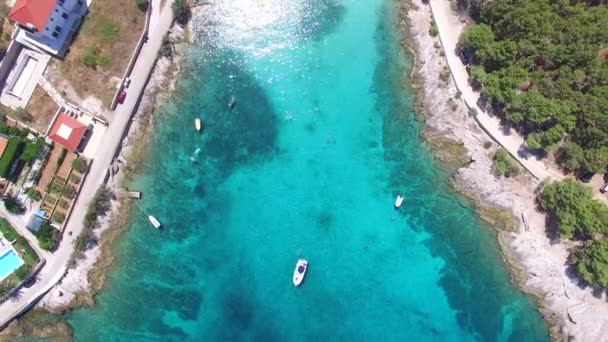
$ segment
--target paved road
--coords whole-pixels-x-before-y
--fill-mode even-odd
[[[491,116],[477,105],[480,94],[469,85],[469,76],[465,66],[455,52],[458,41],[463,25],[459,22],[459,18],[453,12],[451,8],[451,2],[446,0],[429,0],[434,19],[438,29],[440,39],[446,53],[446,58],[457,87],[462,94],[462,98],[468,107],[477,111],[476,119],[482,128],[526,168],[532,175],[541,180],[548,178],[554,180],[560,180],[565,177],[561,171],[546,165],[542,160],[538,160],[532,156],[523,156],[518,152],[525,144],[523,137],[513,130],[506,132],[498,119]]]
[[[112,120],[103,138],[104,149],[99,152],[92,164],[70,219],[65,229],[65,233],[58,249],[51,255],[47,257],[47,263],[38,275],[38,281],[30,288],[23,288],[16,299],[7,301],[0,306],[0,327],[4,327],[13,318],[26,310],[61,280],[67,269],[67,263],[74,250],[74,241],[83,229],[82,223],[88,206],[96,191],[103,182],[107,171],[121,142],[122,137],[134,110],[138,97],[142,92],[148,77],[151,72],[163,39],[171,25],[173,16],[171,8],[172,1],[152,0],[152,10],[148,42],[144,46],[130,76],[132,80],[125,103],[118,106],[112,115]],[[66,233],[72,231],[72,236]],[[160,7],[161,1],[164,6]]]

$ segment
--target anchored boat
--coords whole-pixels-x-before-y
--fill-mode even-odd
[[[293,282],[296,287],[300,285],[303,280],[304,277],[307,269],[308,263],[305,259],[299,259],[296,265],[293,276]]]
[[[195,127],[197,131],[200,131],[201,129],[201,120],[198,118],[196,118],[195,121]]]
[[[228,103],[228,107],[231,108],[233,108],[234,104],[235,104],[236,100],[234,96],[232,96],[229,101]]]
[[[160,229],[161,227],[161,223],[153,216],[149,215],[148,218],[151,223],[156,229]]]
[[[398,195],[395,202],[395,209],[398,209],[401,205],[404,199],[404,197],[403,197],[399,195]]]

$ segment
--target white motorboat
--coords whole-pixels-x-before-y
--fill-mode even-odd
[[[195,127],[197,131],[200,131],[201,129],[201,120],[198,118],[196,118],[195,121]]]
[[[296,265],[293,276],[293,282],[296,287],[300,285],[304,278],[307,269],[308,263],[305,259],[299,259]]]
[[[401,206],[404,199],[404,197],[403,197],[399,195],[398,195],[395,202],[395,207],[396,209],[400,207]]]
[[[228,107],[231,108],[233,107],[236,101],[235,97],[233,96],[232,96],[229,101],[228,103]]]
[[[161,223],[154,217],[150,215],[148,216],[149,220],[156,229],[160,229],[161,227]]]

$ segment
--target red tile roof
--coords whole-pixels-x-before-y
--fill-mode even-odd
[[[5,150],[9,140],[7,137],[1,136],[0,137],[0,158],[1,158]]]
[[[10,19],[26,27],[28,23],[34,26],[35,30],[39,32],[43,30],[56,4],[56,0],[16,0],[15,4],[9,14],[9,19]]]
[[[85,125],[64,113],[60,113],[49,132],[49,138],[70,150],[71,151],[75,151],[87,129]]]

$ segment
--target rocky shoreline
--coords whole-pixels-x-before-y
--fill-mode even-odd
[[[499,147],[478,125],[461,99],[450,73],[440,39],[431,35],[433,18],[431,10],[422,0],[407,0],[402,2],[401,23],[407,46],[415,57],[413,69],[414,86],[418,96],[417,112],[425,118],[426,127],[422,135],[434,148],[435,156],[455,171],[452,182],[454,188],[468,197],[475,203],[481,218],[497,229],[497,236],[501,249],[501,253],[517,285],[524,291],[534,296],[541,312],[549,324],[551,337],[555,340],[570,338],[581,340],[598,341],[608,336],[608,324],[606,320],[608,309],[605,299],[595,297],[591,290],[580,287],[575,279],[568,276],[567,268],[568,244],[550,242],[546,232],[545,215],[536,209],[535,194],[540,182],[525,171],[515,178],[494,177],[492,156]]]

